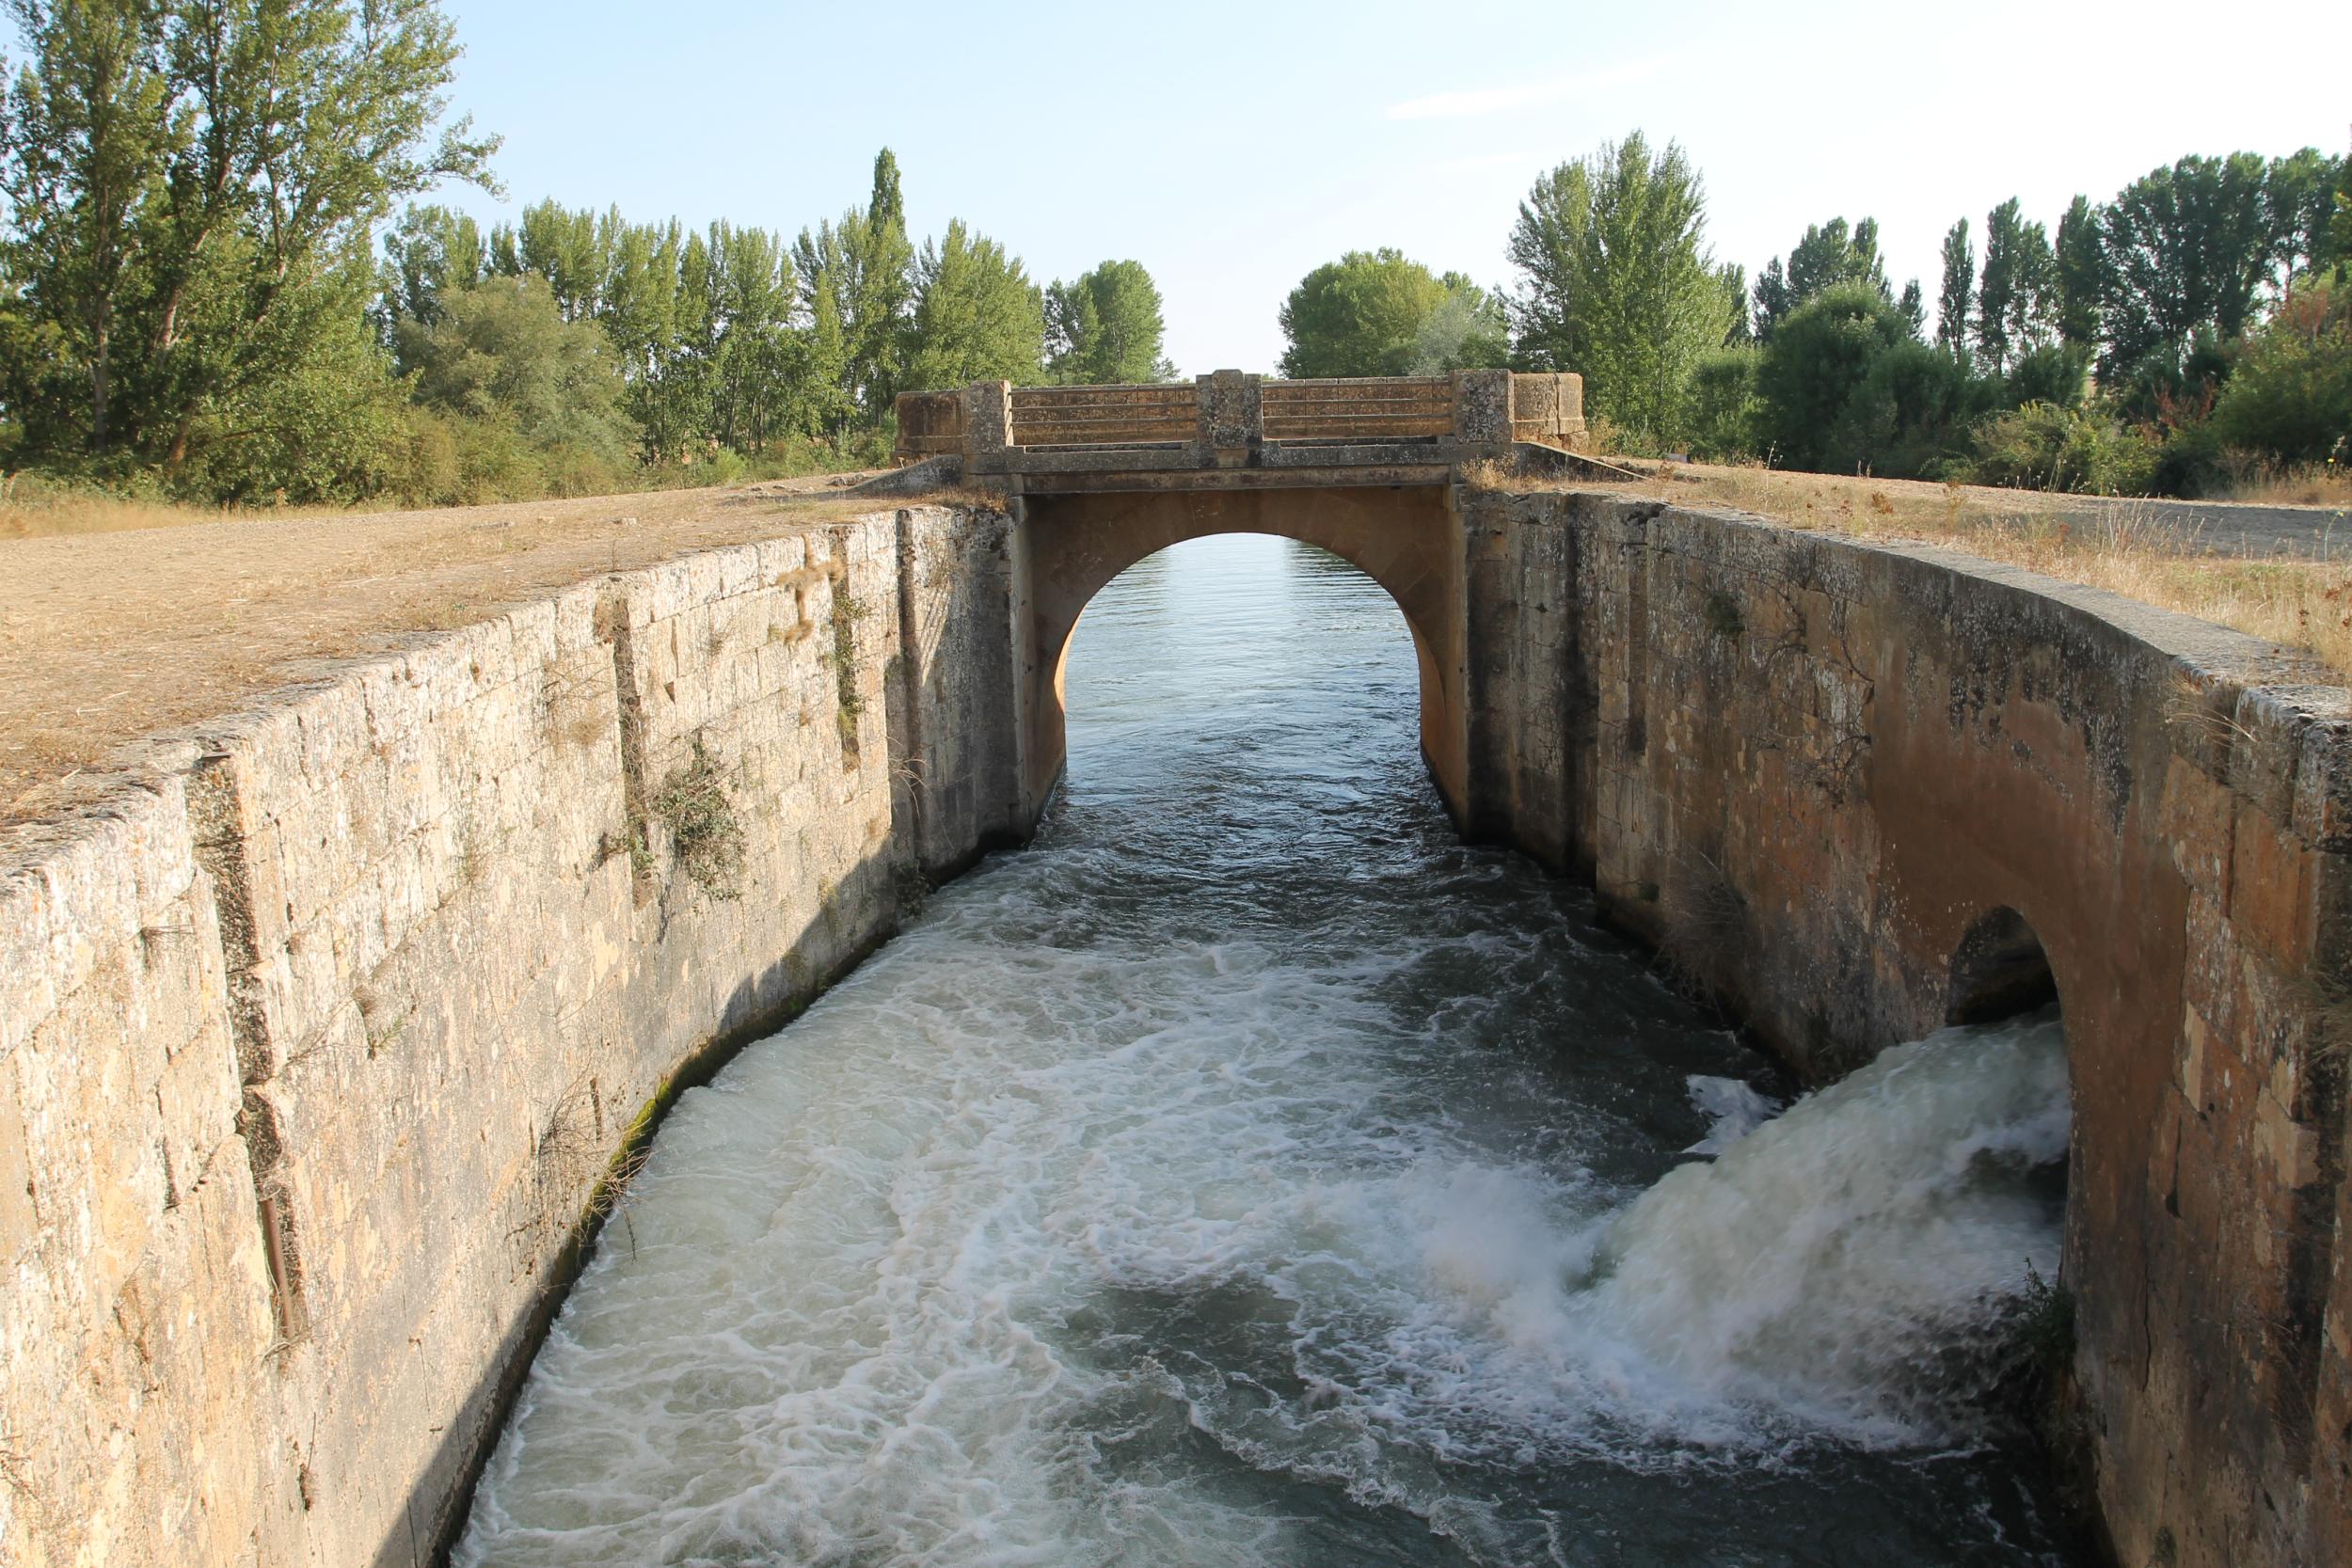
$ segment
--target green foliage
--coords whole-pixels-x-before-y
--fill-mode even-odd
[[[464,120],[435,135],[458,48],[436,0],[280,0],[232,7],[211,0],[9,0],[28,57],[0,113],[0,182],[24,325],[40,337],[51,372],[20,379],[11,404],[32,447],[53,460],[161,467],[176,486],[226,497],[254,494],[253,451],[343,447],[352,434],[353,398],[332,398],[314,431],[297,431],[306,408],[281,395],[289,383],[323,389],[359,368],[342,312],[373,226],[396,201],[448,177],[482,180],[491,142],[471,137]],[[270,489],[337,490],[330,461]],[[240,449],[200,452],[202,441]]]
[[[491,140],[439,122],[458,48],[437,0],[0,0],[22,48],[21,71],[0,87],[0,458],[87,483],[226,501],[472,500],[613,489],[887,460],[892,399],[912,369],[953,384],[977,374],[1041,374],[1039,294],[999,246],[954,229],[916,264],[895,157],[878,154],[868,202],[789,245],[775,232],[718,223],[699,231],[541,200],[493,231],[446,205],[397,206],[450,178],[486,185]],[[1138,264],[1102,268],[1089,356],[1153,367],[1160,332],[1156,293]]]
[[[1436,376],[1465,369],[1503,368],[1510,363],[1511,346],[1508,324],[1501,299],[1454,273],[1440,278],[1447,291],[1422,322],[1404,367],[1405,374]]]
[[[382,290],[387,325],[403,320],[428,324],[437,319],[440,296],[451,290],[477,288],[490,273],[490,247],[474,218],[431,204],[409,207],[385,243],[386,261]]]
[[[410,322],[400,325],[400,359],[413,373],[416,398],[429,407],[469,419],[510,421],[523,439],[542,446],[573,446],[614,465],[627,456],[632,436],[618,407],[621,385],[605,334],[589,321],[565,319],[547,280],[534,274],[445,293],[431,325]]]
[[[949,388],[982,379],[1034,383],[1043,379],[1044,308],[1041,293],[998,242],[969,234],[961,220],[953,220],[941,242],[927,242],[918,264],[909,370],[913,385]]]
[[[1139,261],[1108,260],[1069,283],[1056,281],[1045,293],[1048,380],[1060,384],[1131,384],[1172,379],[1174,372],[1162,356],[1164,330],[1162,297],[1148,270]]]
[[[1897,301],[1899,307],[1907,324],[1912,337],[1916,339],[1924,337],[1926,319],[1924,293],[1919,282],[1916,278],[1907,280]]]
[[[1508,253],[1526,277],[1512,309],[1518,359],[1531,368],[1578,372],[1584,377],[1586,404],[1641,441],[1671,439],[1683,429],[1688,382],[1698,361],[1725,343],[1744,302],[1734,293],[1739,275],[1717,267],[1704,244],[1705,186],[1684,151],[1673,143],[1655,154],[1637,131],[1579,162],[1563,164],[1537,180],[1512,232]]]
[[[2252,325],[2265,296],[2277,297],[2296,269],[2330,264],[2337,252],[2337,191],[2344,184],[2345,162],[2307,150],[2270,162],[2246,151],[2220,158],[2188,157],[2132,182],[2099,215],[2100,306],[2105,341],[2099,367],[2105,380],[2131,387],[2140,406],[2195,384],[2191,365],[2201,341],[2234,341]]]
[[[1912,341],[1900,309],[1868,283],[1845,283],[1824,291],[1785,317],[1764,348],[1756,374],[1756,389],[1765,408],[1758,429],[1774,461],[1795,467],[1820,469],[1847,454],[1834,449],[1834,435],[1851,402],[1863,388],[1877,362],[1899,343]]]
[[[2211,418],[2212,436],[2224,446],[2260,454],[2280,463],[2352,464],[2352,286],[2313,277],[2293,291],[2266,325],[2248,339],[2232,376],[2216,402]]]
[[[2019,1347],[2030,1370],[2045,1382],[2065,1374],[2072,1370],[2076,1345],[2075,1309],[2072,1293],[2042,1275],[2028,1261],[2026,1281],[2014,1320]]]
[[[2023,221],[2019,201],[2014,197],[1987,214],[1984,258],[1978,284],[1973,342],[1984,369],[1994,375],[2005,374],[2019,357],[2056,340],[2058,310],[2058,272],[2054,254],[2042,224]]]
[[[1969,236],[1969,222],[1963,217],[1947,232],[1941,250],[1942,268],[1936,343],[1956,358],[1965,359],[1968,354],[1969,325],[1975,301],[1975,255]]]
[[[854,413],[877,422],[887,415],[898,390],[923,382],[904,376],[915,289],[914,246],[907,233],[900,175],[893,153],[886,148],[877,154],[867,206],[847,211],[837,224],[801,232],[792,258],[807,311],[827,339],[810,365],[833,372],[832,386],[816,401],[826,427],[839,433]]]
[[[1967,444],[1969,425],[1998,392],[1998,384],[1970,372],[1944,350],[1905,336],[1875,356],[1830,429],[1822,467],[1901,478],[1937,477]]]
[[[172,492],[209,499],[303,503],[350,503],[380,491],[389,475],[403,423],[401,392],[364,311],[373,278],[364,260],[355,259],[316,285],[279,303],[245,334],[236,364],[219,377],[188,421],[180,464],[167,474]]]
[[[2352,152],[2337,161],[2337,183],[2333,213],[2328,221],[2328,261],[2334,279],[2341,283],[2352,275]]]
[[[1753,343],[1756,340],[1754,325],[1747,304],[1749,292],[1744,265],[1725,262],[1719,270],[1719,278],[1728,296],[1734,302],[1731,324],[1726,333],[1724,347]]]
[[[1779,257],[1773,258],[1758,279],[1755,293],[1755,334],[1761,341],[1769,341],[1774,328],[1789,312],[1832,286],[1864,282],[1893,299],[1883,270],[1876,220],[1865,217],[1849,231],[1846,220],[1838,215],[1824,225],[1809,226],[1783,266]]]
[[[1737,599],[1720,590],[1712,590],[1708,594],[1702,608],[1702,617],[1711,633],[1725,639],[1737,639],[1746,628]]]
[[[2156,476],[2160,452],[2154,440],[2143,432],[2128,430],[2101,406],[2069,408],[2049,403],[2033,403],[1988,418],[1977,427],[1968,476],[1978,483],[2122,496],[2147,493]]]
[[[2005,402],[2021,406],[2029,403],[2048,403],[2070,408],[2082,404],[2088,390],[2090,353],[2087,346],[2063,341],[2039,346],[2017,358],[2004,383]]]
[[[1447,298],[1447,285],[1426,267],[1391,247],[1371,252],[1354,251],[1311,271],[1281,305],[1278,319],[1290,343],[1280,360],[1280,373],[1293,379],[1404,374],[1416,353],[1423,325]]]
[[[776,232],[721,222],[689,232],[676,222],[631,223],[619,213],[539,203],[485,238],[468,222],[433,208],[412,209],[389,239],[378,318],[429,412],[412,420],[401,486],[421,499],[474,499],[663,483],[703,483],[747,471],[786,472],[888,459],[886,426],[866,412],[886,384],[910,372],[960,376],[992,354],[982,318],[992,295],[975,283],[1004,265],[1001,247],[955,232],[930,253],[934,287],[922,314],[913,302],[923,278],[903,246],[897,166],[886,152],[878,161],[873,203],[789,245]],[[423,375],[426,347],[443,338],[446,303],[486,280],[509,288],[495,321],[479,300],[468,305],[467,353],[447,350]],[[551,409],[569,399],[571,428],[554,429]],[[1017,356],[1021,379],[1034,379],[1033,356]],[[908,275],[895,281],[875,274],[896,266]]]
[[[2106,265],[2097,217],[2086,197],[2077,194],[2060,220],[2054,247],[2057,327],[2062,342],[2086,349],[2100,341],[2102,324],[2100,301],[2106,287]]]
[[[1765,410],[1756,391],[1756,373],[1761,356],[1754,344],[1739,344],[1711,353],[1694,366],[1689,388],[1687,424],[1691,455],[1705,460],[1738,460],[1753,456],[1759,450],[1759,422]]]

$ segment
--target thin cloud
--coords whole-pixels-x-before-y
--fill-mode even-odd
[[[1435,173],[1460,174],[1480,172],[1491,168],[1518,165],[1535,161],[1534,156],[1526,150],[1517,149],[1505,151],[1434,161],[1428,166]]]
[[[1385,119],[1402,120],[1484,116],[1550,103],[1580,93],[1597,91],[1648,77],[1662,70],[1669,61],[1661,55],[1543,82],[1432,94],[1393,103],[1385,110]]]

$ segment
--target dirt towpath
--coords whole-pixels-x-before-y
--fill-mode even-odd
[[[71,809],[105,787],[118,752],[139,737],[200,722],[232,710],[260,692],[318,674],[327,661],[387,650],[421,632],[449,629],[598,575],[850,517],[890,502],[849,499],[820,478],[748,486],[429,511],[215,522],[122,531],[0,540],[0,829]]]

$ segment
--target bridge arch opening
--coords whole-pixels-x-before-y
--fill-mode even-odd
[[[1947,1020],[1947,1024],[1984,1024],[2037,1011],[2060,1001],[2055,974],[2041,939],[2017,910],[2005,906],[1994,909],[1975,921],[1963,935],[1951,960]]]
[[[1041,808],[1066,763],[1067,670],[1073,636],[1089,603],[1119,575],[1177,544],[1221,534],[1265,534],[1320,547],[1373,579],[1396,605],[1411,639],[1419,672],[1421,751],[1447,807],[1460,820],[1468,784],[1461,562],[1458,526],[1448,491],[1439,485],[1287,488],[1271,491],[1091,493],[1025,498],[1029,528],[1026,784],[1033,806]]]
[[[2039,935],[2017,909],[1998,905],[1979,917],[1966,929],[1955,950],[1950,965],[1947,1025],[1985,1025],[2030,1019],[2048,1010],[2064,1011],[2055,971]],[[2029,1179],[2032,1188],[2065,1226],[2075,1186],[2074,1140],[2069,1137],[2061,1153],[2034,1166]],[[2072,1122],[2076,1094],[2074,1054],[2060,1029],[2058,1044],[2064,1073],[2062,1091]]]

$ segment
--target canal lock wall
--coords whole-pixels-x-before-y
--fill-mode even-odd
[[[614,576],[379,658],[154,750],[103,807],[15,847],[0,892],[0,1560],[25,1568],[429,1562],[443,1543],[582,1244],[621,1196],[613,1185],[660,1105],[740,1040],[771,1030],[886,935],[932,881],[1020,831],[1010,527],[1004,517],[919,508]]]
[[[1667,966],[1721,997],[1809,1082],[1835,1079],[1888,1046],[2055,988],[2067,1031],[2074,1115],[2061,1285],[2073,1304],[2073,1402],[2053,1436],[2076,1458],[2117,1560],[2130,1568],[2352,1561],[2352,1192],[2345,1187],[2344,1069],[2352,1036],[2352,723],[2337,677],[2283,650],[2187,617],[1944,550],[1831,539],[1749,517],[1601,495],[1480,495],[1460,503],[1467,553],[1469,830],[1591,878],[1606,911],[1656,944]]]
[[[428,1562],[449,1536],[510,1392],[588,1238],[628,1216],[614,1181],[668,1096],[787,1016],[891,930],[927,886],[1034,825],[1030,537],[1002,515],[919,507],[607,578],[383,657],[151,750],[104,808],[19,838],[0,872],[0,1560],[36,1564]],[[1932,549],[1876,547],[1615,495],[1454,493],[1446,503],[1462,537],[1458,819],[1594,882],[1603,904],[1817,1082],[2045,977],[2068,1021],[2075,1114],[2063,1283],[2075,1307],[2072,1433],[2123,1563],[2303,1563],[2344,1558],[2352,1361],[2343,1087],[2352,720],[2323,671],[2205,624]]]

